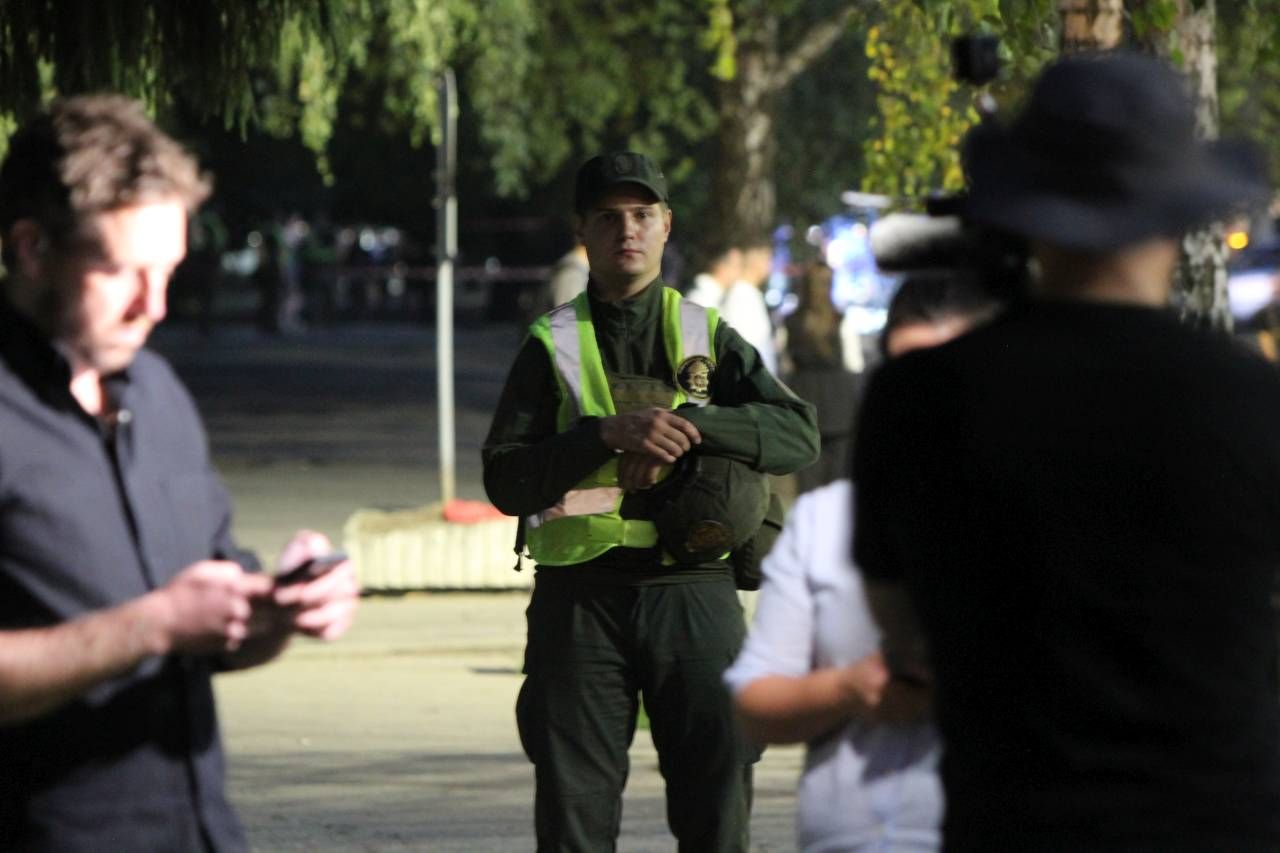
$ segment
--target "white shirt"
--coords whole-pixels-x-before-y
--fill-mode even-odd
[[[773,328],[762,290],[746,281],[737,281],[725,293],[720,309],[722,317],[750,344],[755,348],[770,372],[776,375],[778,371],[778,359],[773,337]]]
[[[552,306],[558,306],[570,301],[587,288],[589,276],[589,268],[587,262],[578,256],[575,251],[571,251],[559,259],[553,267],[549,281],[550,298]]]
[[[685,296],[685,298],[703,307],[719,309],[725,293],[725,289],[718,279],[706,273],[701,273],[695,277],[693,285]]]
[[[768,675],[800,676],[816,669],[850,664],[879,649],[879,632],[867,607],[860,575],[850,558],[854,490],[849,480],[840,480],[799,497],[773,550],[764,561],[764,576],[752,628],[738,658],[723,678],[735,694],[755,679]],[[943,798],[936,768],[940,745],[934,727],[927,723],[911,726],[878,726],[852,721],[839,731],[807,745],[805,766],[797,790],[797,829],[799,846],[807,853],[835,853],[839,851],[923,851],[939,849]]]

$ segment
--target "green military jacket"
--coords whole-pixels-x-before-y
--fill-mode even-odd
[[[482,451],[485,489],[494,505],[507,515],[529,516],[555,504],[570,488],[611,458],[613,452],[601,440],[597,418],[585,418],[563,432],[557,432],[558,389],[553,366],[542,343],[531,338],[526,340],[511,369]],[[814,408],[794,395],[766,369],[755,350],[725,323],[719,323],[714,340],[716,365],[710,405],[680,411],[702,434],[701,452],[734,458],[764,473],[787,474],[811,464],[817,458],[819,440]],[[594,328],[603,363],[610,379],[640,376],[673,382],[673,368],[668,362],[662,336],[662,282],[656,281],[632,299],[610,303],[600,301],[588,290]],[[658,549],[619,548],[581,565],[553,570],[581,569],[587,579],[611,582],[677,582],[729,570],[722,561],[700,567],[663,567]],[[623,517],[646,517],[642,499],[625,499],[621,510]]]

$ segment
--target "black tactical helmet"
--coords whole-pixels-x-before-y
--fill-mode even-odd
[[[648,492],[652,515],[662,548],[679,563],[692,564],[715,560],[747,543],[758,532],[769,505],[770,493],[766,476],[735,460],[694,452],[683,457],[670,476]]]

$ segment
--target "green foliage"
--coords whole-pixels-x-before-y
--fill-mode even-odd
[[[938,44],[944,36],[975,29],[991,32],[1001,37],[1005,73],[991,89],[1003,106],[1013,105],[1043,64],[1057,54],[1057,0],[887,0],[881,5],[876,38],[867,41],[872,63],[869,73],[877,88],[877,114],[865,148],[867,169],[862,183],[866,189],[912,198],[925,189],[955,188],[960,180],[954,143],[974,116],[944,70],[946,59]],[[1218,71],[1223,131],[1251,136],[1266,149],[1273,175],[1280,175],[1280,0],[1218,0]],[[1179,16],[1178,0],[1127,0],[1125,7],[1130,34],[1139,45],[1168,49]]]
[[[7,141],[17,129],[18,123],[16,119],[10,114],[4,113],[0,113],[0,158],[2,158],[7,150]]]
[[[868,65],[863,28],[854,27],[822,58],[792,84],[779,102],[776,127],[779,156],[777,167],[777,202],[780,218],[799,223],[820,221],[842,209],[841,192],[859,186],[864,172],[864,142],[871,130],[867,117],[876,114],[875,94],[867,77]]]
[[[1216,0],[1220,111],[1223,133],[1250,136],[1265,149],[1273,176],[1280,176],[1280,0]],[[1043,64],[1057,54],[1057,0],[999,0],[993,6],[985,0],[910,0],[940,32],[965,17],[1002,38],[1006,76],[992,88],[1001,104],[1012,105]],[[1173,46],[1180,8],[1179,0],[1126,0],[1125,11],[1130,35],[1135,43],[1181,61]],[[919,59],[902,59],[914,67],[907,74],[923,86],[936,75],[934,59],[926,53]],[[935,150],[932,160],[918,153],[918,168],[928,172],[951,155]],[[871,169],[867,181],[894,187],[893,182]],[[914,113],[917,121],[934,122],[937,116],[919,108]],[[907,0],[891,0],[883,5],[886,13]],[[896,179],[900,183],[921,183],[913,174]],[[1208,0],[1191,0],[1187,8],[1201,9]],[[885,135],[882,144],[902,144],[902,139]],[[890,128],[907,126],[901,121]]]
[[[719,127],[719,86],[734,79],[740,42],[774,26],[779,43],[848,5],[847,0],[657,0],[641,5],[614,0],[203,0],[182,3],[135,0],[0,0],[0,152],[12,127],[54,93],[115,89],[139,97],[161,116],[182,104],[233,129],[256,125],[281,138],[298,135],[328,171],[326,151],[344,89],[375,80],[384,107],[373,130],[406,132],[414,145],[426,142],[437,130],[436,76],[450,62],[463,71],[463,106],[475,117],[498,193],[515,196],[550,181],[586,152],[608,145],[640,146],[664,161],[674,182],[696,184],[706,166],[707,145]],[[1007,102],[1056,50],[1057,0],[883,0],[867,49],[877,96],[866,156],[866,187],[904,196],[958,183],[955,142],[973,118],[968,95],[950,82],[943,37],[978,28],[1002,36],[1008,74],[994,89]],[[1280,0],[1217,0],[1223,127],[1247,132],[1267,145],[1272,162],[1280,168]],[[866,107],[851,86],[847,62],[819,67],[813,80],[781,98],[781,162],[817,163],[808,186],[848,180],[864,130],[851,111]],[[1142,42],[1169,37],[1178,12],[1178,0],[1128,0],[1129,29]],[[786,207],[813,204],[803,169],[792,169],[779,195]],[[828,98],[835,132],[820,136],[809,121]]]
[[[244,128],[255,122],[282,136],[295,131],[322,158],[334,125],[339,95],[351,71],[368,64],[370,39],[383,39],[382,72],[395,84],[387,90],[387,109],[421,138],[436,124],[433,80],[456,47],[458,30],[475,25],[481,5],[455,0],[211,0],[184,3],[143,0],[0,0],[0,110],[19,118],[34,111],[50,89],[63,94],[111,89],[142,99],[152,112],[166,113],[178,97],[204,117],[218,117],[228,127]],[[495,1],[487,5],[512,6],[512,2]]]
[[[1015,91],[1031,80],[1043,65],[1058,54],[1059,21],[1057,10],[1057,0],[998,0],[998,20],[989,21],[989,30],[1002,39],[1002,61],[1006,70],[1003,80]],[[1007,90],[997,86],[997,95],[1006,94]]]
[[[1141,2],[1130,2],[1127,9],[1129,23],[1135,39],[1141,43],[1149,43],[1164,37],[1173,30],[1179,18],[1180,10],[1177,0],[1141,0]]]
[[[528,38],[524,49],[501,55],[479,55],[468,69],[467,100],[484,118],[479,133],[491,153],[496,188],[503,194],[520,194],[530,186],[546,182],[583,153],[614,146],[641,148],[665,164],[669,177],[677,182],[694,168],[689,146],[711,133],[716,123],[710,70],[713,63],[704,44],[718,47],[725,36],[707,37],[709,12],[728,5],[717,0],[693,4],[675,0],[659,0],[641,7],[621,0],[543,0],[535,5],[527,23],[507,41]]]
[[[880,4],[878,23],[868,40],[869,76],[877,88],[877,111],[872,120],[872,132],[864,147],[867,168],[863,178],[864,189],[897,197],[906,207],[918,204],[922,195],[931,191],[953,191],[963,186],[958,144],[977,117],[971,90],[953,81],[948,44],[955,35],[987,32],[1001,38],[1002,77],[987,87],[1004,109],[1016,103],[1037,71],[1057,53],[1058,21],[1056,0],[887,0]]]
[[[707,25],[699,37],[699,44],[702,49],[712,54],[714,58],[710,67],[710,72],[717,80],[730,80],[736,74],[736,56],[737,41],[734,30],[734,18],[730,0],[704,0],[706,5]]]
[[[1273,179],[1280,178],[1280,3],[1275,0],[1257,0],[1233,5],[1219,18],[1219,89],[1221,128],[1223,134],[1250,138],[1260,145],[1266,154],[1270,173]]]
[[[446,63],[458,68],[462,108],[485,151],[493,187],[500,195],[517,196],[558,179],[588,152],[613,145],[642,148],[661,160],[675,188],[704,186],[711,141],[720,125],[720,87],[734,80],[740,40],[772,33],[783,43],[811,24],[846,8],[851,0],[653,0],[645,5],[612,0],[201,0],[184,3],[144,0],[0,0],[0,131],[35,110],[47,94],[113,89],[141,98],[159,116],[206,124],[210,119],[242,133],[253,125],[282,140],[298,138],[315,153],[320,173],[331,178],[329,148],[345,93],[355,88],[384,107],[361,118],[369,132],[406,134],[413,144],[425,143],[438,129],[435,80]],[[863,131],[851,118],[833,140],[790,133],[784,157],[802,164],[829,141],[848,152]],[[798,171],[796,189],[816,186],[832,175]],[[838,162],[845,185],[852,156]],[[821,86],[805,95],[812,104]]]
[[[363,0],[346,4],[344,25],[328,33],[291,27],[282,34],[282,50],[277,62],[277,88],[291,96],[274,104],[285,111],[282,127],[295,126],[304,143],[318,154],[320,169],[329,177],[325,149],[335,126],[340,95],[356,72],[380,81],[385,120],[383,130],[406,130],[415,147],[439,132],[437,81],[443,69],[467,50],[476,51],[490,34],[499,35],[509,30],[508,25],[486,28],[487,15],[501,22],[518,21],[525,13],[525,0],[491,0],[482,4],[456,0]]]
[[[955,19],[960,3],[944,4],[935,0],[919,4],[910,0],[887,0],[881,4],[878,22],[867,31],[866,54],[871,63],[867,74],[876,87],[876,115],[871,119],[873,134],[863,147],[866,167],[862,183],[863,190],[889,195],[909,206],[930,190],[957,190],[963,185],[958,149],[961,137],[978,116],[968,101],[968,97],[952,77],[948,37],[954,27],[964,26]],[[969,8],[965,11],[990,12],[990,3],[978,2],[984,9]]]

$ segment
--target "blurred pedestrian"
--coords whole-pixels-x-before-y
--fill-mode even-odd
[[[707,308],[720,309],[727,291],[742,275],[742,256],[739,248],[731,246],[721,246],[710,251],[706,270],[695,277],[693,284],[686,296],[688,300]]]
[[[307,232],[299,252],[300,286],[303,299],[302,312],[308,326],[319,329],[332,325],[335,313],[337,282],[337,264],[338,252],[336,242],[337,234],[327,214],[322,211],[316,218]]]
[[[773,324],[765,298],[764,291],[772,271],[773,257],[772,246],[766,236],[747,243],[741,248],[742,266],[740,277],[727,290],[721,303],[721,313],[725,320],[754,347],[771,373],[778,375],[778,361]]]
[[[1184,78],[1158,60],[1123,54],[1061,59],[1043,72],[1013,123],[981,125],[966,142],[970,220],[1026,238],[1037,265],[1031,300],[955,342],[892,361],[871,378],[855,448],[856,550],[893,678],[932,686],[946,752],[942,772],[947,800],[944,841],[948,851],[1269,851],[1280,850],[1280,705],[1276,697],[1276,636],[1270,598],[1280,562],[1280,380],[1272,367],[1222,335],[1192,330],[1166,309],[1182,233],[1267,194],[1265,184],[1231,144],[1199,142]]]
[[[276,585],[232,539],[229,501],[211,465],[196,408],[165,362],[143,347],[150,331],[165,316],[167,284],[186,249],[187,219],[210,191],[191,156],[149,122],[140,104],[119,96],[101,95],[58,100],[14,135],[0,173],[0,233],[7,276],[0,284],[0,571],[0,849],[30,851],[145,850],[246,851],[245,835],[226,796],[222,752],[211,682],[212,673],[262,664],[282,653],[294,632],[332,639],[348,629],[358,592],[352,567],[342,560],[325,577],[288,587]],[[281,560],[291,566],[330,550],[323,535],[302,531],[285,547]]]
[[[550,306],[546,310],[569,302],[586,289],[589,272],[586,250],[582,244],[575,242],[574,247],[559,259],[552,268],[548,284],[550,295]]]
[[[178,289],[178,277],[184,279],[181,289],[194,296],[198,315],[197,322],[202,335],[212,334],[216,307],[216,294],[222,282],[222,256],[226,249],[228,240],[227,229],[220,216],[212,206],[206,206],[190,217],[188,232],[188,254],[186,260],[175,273],[174,290]]]
[[[784,342],[782,352],[783,375],[791,389],[800,397],[814,404],[817,411],[821,438],[821,454],[815,464],[796,473],[797,491],[803,493],[847,475],[855,408],[860,391],[862,358],[858,338],[846,342],[841,315],[831,300],[832,270],[825,263],[815,262],[805,267],[799,284],[797,308],[786,318],[781,337]]]
[[[879,650],[879,633],[867,608],[860,574],[850,560],[853,487],[845,477],[799,497],[779,540],[764,562],[764,578],[752,627],[741,654],[725,676],[749,735],[764,744],[807,742],[806,759],[797,794],[797,835],[801,851],[822,851],[933,851],[939,848],[943,801],[937,771],[939,740],[929,717],[929,690],[891,683]],[[939,344],[990,318],[998,304],[974,282],[948,275],[920,275],[904,282],[892,303],[882,341],[889,356],[896,357],[917,348]],[[807,281],[831,280],[823,265],[812,265]]]
[[[585,249],[575,238],[573,247],[552,265],[546,279],[531,287],[522,288],[518,298],[519,317],[524,328],[557,306],[568,303],[586,289],[589,271]]]
[[[283,317],[288,286],[285,268],[284,247],[277,226],[263,228],[260,234],[260,241],[257,247],[257,263],[250,280],[258,296],[255,318],[258,329],[267,334],[279,334],[283,328]]]

